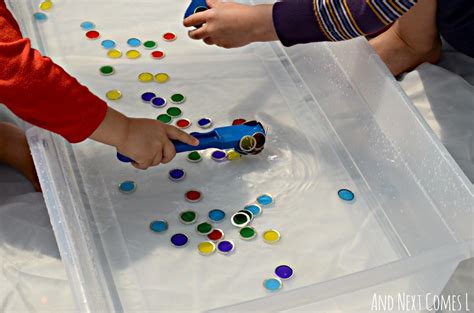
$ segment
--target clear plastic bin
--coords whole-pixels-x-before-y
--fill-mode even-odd
[[[437,139],[364,39],[335,44],[313,44],[287,49],[276,43],[261,43],[234,50],[212,48],[190,40],[179,23],[186,4],[169,0],[153,1],[135,1],[132,7],[127,1],[67,1],[57,2],[46,23],[37,24],[30,18],[34,7],[30,2],[9,1],[27,34],[32,37],[37,46],[101,96],[109,89],[119,88],[125,96],[118,102],[110,102],[111,106],[131,116],[156,117],[161,111],[140,102],[139,95],[145,91],[157,91],[166,96],[178,91],[188,96],[182,108],[186,117],[194,121],[203,116],[211,117],[217,126],[227,125],[235,118],[257,119],[269,128],[268,142],[262,155],[218,164],[205,153],[203,163],[189,164],[181,154],[173,163],[143,172],[116,161],[114,149],[89,141],[72,146],[59,137],[38,129],[31,129],[28,134],[57,241],[80,310],[94,312],[213,311],[317,311],[369,311],[373,293],[393,295],[404,292],[414,294],[439,293],[459,262],[473,254],[472,226],[474,202],[472,185]],[[259,193],[274,194],[276,202],[252,223],[258,231],[276,227],[282,234],[282,242],[272,247],[259,238],[251,242],[242,242],[228,221],[219,225],[236,244],[236,251],[232,256],[214,255],[205,258],[197,253],[196,246],[203,238],[196,234],[193,227],[181,225],[177,219],[178,211],[189,208],[195,209],[203,219],[210,209],[219,208],[230,214],[254,200]],[[140,60],[109,60],[97,41],[87,41],[78,25],[84,20],[94,21],[104,38],[115,39],[125,51],[128,37],[155,38],[167,31],[176,31],[179,40],[172,43],[158,42],[168,55],[160,62],[143,56]],[[277,293],[269,294],[262,287],[262,280],[273,276],[273,269],[283,262],[295,267],[295,276]],[[166,85],[140,84],[136,78],[141,71],[168,72],[172,78]],[[178,230],[190,234],[191,244],[185,249],[172,248],[168,238]],[[165,235],[150,233],[147,225],[156,218],[166,218],[171,227]],[[131,196],[118,193],[117,184],[124,179],[136,180],[139,189]],[[168,180],[167,173],[173,167],[184,167],[187,172],[187,179],[178,184]],[[205,196],[198,204],[185,203],[183,193],[190,188],[199,188]],[[349,203],[342,202],[336,194],[341,187],[355,191],[356,201]],[[107,63],[116,65],[117,75],[110,77],[99,76],[98,67]]]

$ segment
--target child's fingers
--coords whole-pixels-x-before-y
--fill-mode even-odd
[[[151,164],[151,161],[145,161],[147,162],[137,163],[132,163],[132,167],[133,166],[138,169],[145,170],[149,168]]]
[[[220,2],[217,0],[206,0],[206,2],[209,7],[210,8],[214,7]]]
[[[158,149],[156,154],[152,162],[151,166],[156,166],[163,162],[163,152],[161,148],[159,149]]]
[[[208,45],[214,45],[214,43],[212,39],[210,38],[212,37],[206,37],[208,38],[204,38],[203,41]]]
[[[175,156],[176,155],[176,151],[174,146],[169,140],[168,142],[164,144],[163,153],[163,157],[161,161],[161,163],[166,164],[170,162]]]
[[[204,26],[200,28],[195,30],[189,31],[189,36],[190,38],[198,40],[199,39],[203,39],[207,37],[208,37],[209,33],[208,35],[207,27],[205,26]]]
[[[175,127],[169,126],[166,131],[168,138],[181,141],[181,142],[195,146],[199,145],[199,141],[194,137],[182,131]]]
[[[207,19],[207,11],[202,11],[204,12],[200,12],[193,14],[187,18],[183,21],[183,25],[186,27],[197,26],[206,23]]]

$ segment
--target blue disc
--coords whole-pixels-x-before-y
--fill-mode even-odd
[[[226,215],[225,212],[219,209],[216,209],[209,211],[208,216],[211,221],[216,222],[220,222],[224,219]]]
[[[127,44],[132,47],[139,47],[141,44],[141,40],[137,38],[130,38],[127,40]]]
[[[342,200],[346,201],[350,201],[354,200],[355,196],[353,192],[347,189],[341,189],[338,191],[338,195]]]
[[[33,14],[33,17],[38,21],[42,22],[47,20],[48,18],[46,14],[41,12],[37,12]]]
[[[226,159],[226,153],[224,151],[220,150],[216,150],[211,154],[211,158],[216,161],[221,161]]]
[[[199,127],[204,128],[208,128],[212,126],[212,120],[209,118],[202,118],[200,119],[199,119],[197,123]]]
[[[101,42],[102,47],[105,49],[112,49],[116,47],[116,43],[112,40],[106,39]]]
[[[258,216],[262,213],[262,209],[259,205],[255,204],[251,204],[244,207],[244,210],[247,210],[251,212],[254,216]]]
[[[262,205],[267,206],[265,205],[269,205],[273,203],[273,199],[271,195],[267,194],[264,194],[257,197],[257,202]]]
[[[185,171],[182,169],[176,168],[178,169],[173,169],[169,171],[169,178],[174,181],[179,181],[183,179],[184,179],[185,175]]]
[[[136,183],[133,181],[125,181],[119,184],[119,191],[120,191],[124,193],[131,193],[135,191],[136,187]]]
[[[80,27],[84,30],[86,30],[86,31],[95,29],[95,24],[91,22],[87,21],[80,23]]]
[[[166,221],[162,220],[158,220],[150,223],[150,229],[154,232],[160,233],[165,232],[168,228],[168,224]]]
[[[268,278],[270,279],[266,279],[263,283],[264,288],[268,290],[269,291],[277,291],[282,288],[283,284],[280,279],[276,278]]]
[[[156,97],[151,100],[152,105],[157,108],[161,108],[165,106],[166,106],[166,99],[165,99],[161,97]]]
[[[188,242],[189,241],[188,237],[185,234],[179,233],[175,234],[170,238],[172,244],[177,247],[181,247],[185,246]]]
[[[150,102],[152,99],[156,97],[156,94],[152,92],[146,92],[141,95],[141,97],[142,101],[146,102]]]

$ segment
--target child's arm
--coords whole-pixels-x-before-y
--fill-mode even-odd
[[[196,146],[199,142],[193,137],[169,125],[165,125],[155,120],[128,118],[116,111],[107,107],[106,103],[100,99],[48,58],[41,56],[39,52],[31,48],[29,40],[22,38],[19,28],[14,19],[2,1],[0,0],[0,102],[6,105],[10,110],[23,119],[33,124],[59,134],[74,143],[90,138],[116,147],[118,151],[136,160],[135,167],[142,169],[161,163],[169,162],[175,156],[175,149],[169,139],[176,139]]]
[[[187,18],[184,22],[184,26],[206,25],[189,33],[190,37],[194,39],[202,39],[209,44],[215,44],[226,48],[237,47],[256,41],[268,41],[278,39],[287,47],[295,44],[322,41],[336,41],[345,40],[373,33],[378,31],[396,20],[409,10],[418,0],[284,0],[273,5],[267,5],[247,6],[239,4],[218,2],[217,0],[207,0],[210,9],[206,11],[197,13]]]

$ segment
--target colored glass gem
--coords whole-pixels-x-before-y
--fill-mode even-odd
[[[151,53],[151,57],[155,59],[161,59],[165,57],[165,53],[163,51],[157,50],[152,52]]]
[[[182,129],[185,129],[190,127],[192,123],[191,122],[189,119],[180,119],[176,121],[176,126]]]
[[[50,1],[44,1],[40,3],[39,8],[44,11],[48,11],[53,7],[53,3]]]
[[[171,99],[171,102],[175,104],[180,104],[184,103],[186,99],[185,96],[179,93],[175,93],[177,94],[173,94],[170,99]]]
[[[122,52],[120,50],[116,49],[110,49],[109,51],[108,49],[107,55],[109,58],[116,59],[121,58],[122,54]]]
[[[119,184],[119,191],[123,193],[133,193],[136,189],[137,187],[135,182],[133,181],[125,181]]]
[[[188,237],[185,234],[179,233],[175,234],[170,238],[172,244],[176,247],[181,247],[185,246],[188,242],[189,241]]]
[[[179,218],[180,222],[184,224],[192,224],[196,222],[198,215],[195,211],[185,211],[180,213]]]
[[[233,252],[235,248],[235,246],[233,242],[228,240],[223,240],[218,243],[217,246],[218,251],[223,254],[229,254]]]
[[[284,279],[288,279],[292,277],[294,273],[293,269],[290,266],[286,265],[281,265],[277,267],[276,266],[275,273],[279,278]]]
[[[182,114],[182,113],[181,109],[180,109],[176,107],[170,107],[169,109],[168,107],[167,114],[169,115],[176,118],[177,117],[181,116]]]
[[[281,235],[280,234],[277,230],[272,229],[264,232],[262,236],[263,236],[263,240],[267,243],[272,244],[276,243],[281,239]]]
[[[244,209],[239,211],[237,211],[245,214],[249,217],[249,220],[252,221],[254,217],[252,212],[248,210]]]
[[[273,197],[269,194],[263,194],[257,197],[257,201],[260,205],[267,206],[272,204],[273,202]]]
[[[224,220],[226,215],[224,211],[219,209],[212,209],[214,210],[210,210],[208,214],[209,219],[214,222],[220,222]]]
[[[246,240],[250,240],[254,239],[257,235],[257,231],[252,227],[247,226],[242,228],[241,228],[239,232],[241,239]]]
[[[127,40],[127,44],[131,47],[139,47],[141,44],[141,40],[137,38],[130,38]]]
[[[116,47],[116,43],[112,40],[106,39],[101,42],[101,46],[105,49],[108,49],[106,50],[112,49]]]
[[[247,226],[247,225],[250,221],[250,219],[248,215],[242,212],[237,212],[231,217],[231,221],[232,225],[236,226],[241,228]]]
[[[342,200],[346,201],[350,201],[354,200],[355,196],[353,192],[347,189],[341,189],[338,191],[338,195]]]
[[[136,59],[140,57],[141,55],[141,53],[137,50],[130,50],[126,52],[126,57],[130,59]]]
[[[118,100],[122,98],[122,94],[120,90],[115,89],[107,92],[106,95],[107,99],[115,101],[116,100]]]
[[[43,22],[47,21],[48,18],[47,15],[41,12],[37,12],[33,14],[34,19],[39,22]]]
[[[270,278],[264,280],[263,285],[266,290],[273,292],[280,290],[283,286],[283,284],[281,280],[277,278]]]
[[[168,32],[164,34],[163,37],[164,40],[169,42],[172,41],[176,40],[177,36],[173,33],[172,32]]]
[[[159,73],[154,76],[155,81],[159,83],[164,83],[168,81],[169,79],[170,78],[168,74],[164,73]]]
[[[207,236],[208,235],[212,232],[213,228],[212,224],[211,224],[207,222],[202,222],[196,226],[196,230],[199,234]]]
[[[189,162],[194,163],[200,162],[202,159],[201,154],[197,151],[193,151],[189,153],[188,153],[186,158]]]
[[[214,160],[220,162],[218,161],[222,161],[226,159],[226,153],[224,151],[220,150],[216,150],[212,152],[211,157]]]
[[[262,209],[259,205],[255,204],[251,204],[244,207],[244,210],[250,211],[255,217],[261,215],[262,211]]]
[[[108,65],[100,67],[100,69],[99,69],[101,74],[105,76],[109,76],[114,74],[115,72],[114,68],[112,66]]]
[[[86,37],[89,39],[94,40],[98,39],[100,37],[100,33],[97,31],[93,30],[86,32]]]
[[[158,120],[163,123],[168,124],[172,121],[172,117],[166,114],[161,114],[157,116],[157,120]]]
[[[237,125],[241,125],[245,123],[246,121],[245,119],[239,118],[234,120],[233,119],[232,125],[236,126]]]
[[[86,31],[95,29],[95,24],[89,21],[84,21],[86,22],[82,22],[80,25],[81,28]]]
[[[150,40],[143,42],[143,46],[147,49],[153,49],[157,47],[157,43],[154,41]]]
[[[149,103],[152,99],[156,97],[156,94],[152,92],[146,92],[141,95],[142,102],[143,101]]]
[[[255,148],[257,143],[255,139],[251,136],[243,136],[240,141],[239,146],[241,150],[246,152],[250,152]]]
[[[198,126],[204,129],[206,129],[211,127],[213,123],[211,119],[209,118],[201,118],[200,120],[199,118],[197,125],[198,123]]]
[[[266,137],[263,133],[259,132],[256,133],[251,136],[255,139],[256,142],[255,149],[261,149],[263,148],[266,141]]]
[[[160,233],[165,232],[168,228],[168,223],[164,220],[158,220],[150,223],[150,230],[152,230],[154,232]]]
[[[215,242],[219,241],[223,239],[225,235],[223,231],[220,229],[213,229],[212,232],[207,235],[208,239]]]
[[[198,250],[201,255],[206,256],[210,255],[215,252],[216,248],[215,244],[214,243],[209,241],[205,241],[198,244]]]
[[[173,181],[180,181],[184,179],[186,175],[185,171],[184,170],[180,168],[176,168],[169,171],[169,179]]]
[[[241,154],[235,151],[235,150],[231,150],[227,152],[226,157],[228,160],[232,161],[237,160],[241,158]]]
[[[165,98],[160,97],[156,97],[151,100],[151,102],[152,106],[156,108],[161,108],[165,106],[166,106],[167,102]]]
[[[154,78],[153,74],[146,72],[142,73],[140,73],[138,77],[139,81],[144,82],[149,82],[153,81],[153,77]]]
[[[197,202],[201,200],[202,195],[200,191],[194,190],[190,190],[185,193],[185,199],[189,202]]]

